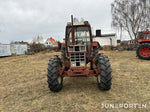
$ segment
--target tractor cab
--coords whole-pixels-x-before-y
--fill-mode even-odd
[[[68,46],[67,50],[68,52],[75,51],[73,52],[78,51],[76,52],[81,51],[87,51],[86,54],[89,55],[91,54],[91,48],[90,50],[92,41],[91,27],[88,21],[84,21],[86,22],[74,23],[72,27],[71,23],[68,23],[66,27],[66,46]],[[74,46],[76,47],[73,47]]]
[[[145,31],[147,32],[143,32],[139,35],[141,35],[139,39],[141,40],[137,41],[141,44],[142,43],[150,43],[150,31]]]
[[[150,42],[150,32],[146,32],[145,34],[144,32],[143,40],[149,40]]]
[[[70,59],[70,67],[76,67],[83,69],[81,68],[86,68],[86,61],[87,61],[86,57],[91,55],[91,49],[92,37],[90,23],[89,25],[88,21],[84,21],[86,22],[76,23],[75,22],[72,26],[71,23],[68,23],[66,27],[66,40],[65,38],[67,49],[67,54]]]

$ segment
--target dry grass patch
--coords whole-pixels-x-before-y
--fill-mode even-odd
[[[41,111],[46,112],[48,111],[53,112],[58,111],[63,112],[71,112],[69,111],[75,112],[79,111],[83,112],[87,111],[91,112],[92,111],[104,111],[108,110],[113,112],[120,111],[135,111],[136,110],[131,109],[102,109],[101,106],[102,103],[107,104],[112,104],[117,103],[115,104],[126,103],[132,103],[147,104],[147,109],[135,109],[138,111],[146,111],[150,110],[150,92],[149,94],[150,88],[150,71],[149,67],[150,65],[150,61],[145,60],[141,60],[137,58],[135,52],[130,52],[124,51],[126,52],[104,51],[100,51],[109,56],[110,62],[111,63],[113,80],[112,81],[112,90],[105,92],[103,92],[98,89],[96,81],[96,77],[86,77],[88,78],[82,77],[75,78],[65,77],[64,80],[64,86],[61,92],[57,93],[50,92],[47,86],[47,76],[46,78],[47,70],[47,65],[50,58],[54,57],[54,55],[60,55],[60,52],[55,52],[47,53],[43,52],[33,55],[28,55],[16,56],[12,57],[0,58],[0,80],[1,78],[0,85],[0,111],[9,112],[25,111],[26,112],[35,112]]]

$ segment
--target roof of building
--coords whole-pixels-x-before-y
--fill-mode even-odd
[[[116,34],[114,33],[110,34],[100,34],[102,35],[97,37],[109,37],[116,36]]]
[[[58,45],[58,44],[55,40],[55,38],[54,40],[51,36],[50,38],[47,39],[51,42],[52,45]]]

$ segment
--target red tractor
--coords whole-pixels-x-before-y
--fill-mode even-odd
[[[145,31],[147,32],[143,32],[141,37],[139,41],[138,40],[139,45],[136,51],[137,56],[142,59],[149,60],[150,60],[150,31]]]
[[[98,53],[98,49],[100,45],[95,41],[93,41],[93,35],[92,37],[91,27],[88,21],[85,21],[81,23],[73,23],[73,15],[71,19],[72,22],[67,23],[66,30],[65,39],[65,43],[62,43],[62,48],[61,46],[62,51],[61,58],[59,58],[56,54],[56,57],[49,60],[47,77],[48,87],[49,87],[51,91],[56,92],[60,91],[62,89],[63,83],[63,78],[66,76],[72,77],[87,76],[96,76],[97,78],[97,83],[100,90],[109,90],[111,87],[111,80],[112,78],[111,73],[111,69],[108,57],[104,55]]]

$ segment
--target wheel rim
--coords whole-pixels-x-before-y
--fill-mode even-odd
[[[140,55],[143,57],[149,57],[150,55],[150,48],[148,47],[142,47],[140,50]]]

